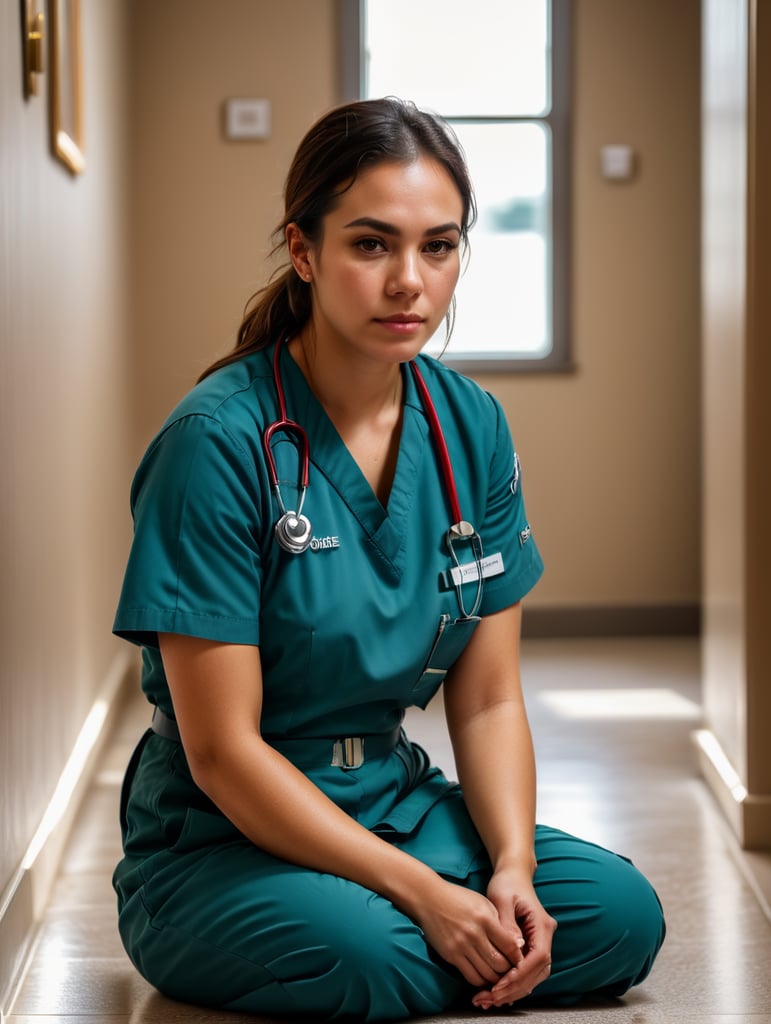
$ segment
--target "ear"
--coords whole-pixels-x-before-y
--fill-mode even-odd
[[[311,248],[310,244],[297,224],[293,222],[287,226],[285,233],[289,255],[296,272],[303,281],[310,283],[312,279]]]

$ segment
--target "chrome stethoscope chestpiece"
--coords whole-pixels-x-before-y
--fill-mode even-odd
[[[312,529],[308,518],[298,512],[288,511],[283,513],[276,523],[274,529],[276,540],[280,547],[291,554],[300,554],[308,548],[312,537]]]

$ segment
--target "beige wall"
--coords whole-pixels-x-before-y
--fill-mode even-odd
[[[771,96],[771,14],[768,5],[747,0],[704,0],[704,64],[703,87],[704,151],[703,229],[704,447],[704,707],[710,745],[705,745],[701,764],[744,846],[771,848],[771,750],[768,744],[768,724],[771,719],[769,601],[768,588],[771,560],[768,519],[771,496],[769,445],[771,430],[769,338],[771,334]],[[733,782],[717,769],[721,751],[736,774]]]
[[[530,600],[531,606],[680,606],[698,602],[699,581],[699,0],[583,0],[573,5],[574,52],[572,328],[576,373],[557,377],[484,377],[484,383],[503,397],[522,458],[528,507],[548,571]],[[606,143],[630,143],[638,154],[639,175],[629,184],[607,183],[599,174],[599,149]]]
[[[126,235],[124,6],[122,0],[85,0],[83,5],[88,167],[77,180],[49,156],[45,80],[42,95],[24,102],[22,89],[19,0],[0,0],[0,472],[0,571],[3,577],[0,626],[0,995],[10,972],[3,940],[12,924],[3,919],[5,903],[20,880],[20,863],[91,707],[123,670],[123,648],[109,633],[128,530],[126,502],[130,465],[128,302]]]
[[[485,376],[482,381],[503,399],[523,461],[529,512],[547,563],[547,573],[530,600],[532,608],[695,606],[699,598],[699,0],[584,0],[574,6],[574,348],[577,370],[569,375]],[[335,3],[297,0],[294,5],[238,0],[215,4],[202,0],[138,0],[132,5],[138,86],[132,169],[138,189],[136,342],[141,401],[137,445],[142,446],[205,364],[231,346],[244,302],[264,277],[268,235],[280,216],[280,190],[293,149],[312,118],[336,101]],[[266,143],[227,144],[219,134],[218,115],[223,98],[238,94],[267,97],[273,104],[275,135]],[[614,142],[628,142],[638,151],[640,174],[630,185],[607,185],[598,172],[599,147]]]
[[[279,3],[268,0],[132,0],[133,64],[136,72],[131,171],[136,192],[135,241],[136,314],[134,340],[138,386],[137,454],[204,367],[233,346],[243,307],[252,293],[264,282],[273,229],[282,216],[282,184],[298,140],[316,117],[337,101],[336,0],[295,0]],[[262,97],[271,101],[273,130],[270,140],[254,143],[225,142],[221,128],[222,104],[227,97]]]

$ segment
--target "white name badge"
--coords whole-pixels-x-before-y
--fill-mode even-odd
[[[472,561],[455,567],[449,572],[453,585],[457,586],[465,583],[477,581],[479,574],[476,561]],[[482,578],[484,579],[501,574],[505,571],[502,556],[499,552],[481,559]]]

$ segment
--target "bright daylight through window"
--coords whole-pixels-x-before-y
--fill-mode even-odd
[[[471,234],[471,257],[458,285],[456,329],[443,359],[465,369],[543,369],[567,364],[567,59],[566,0],[441,0],[361,0],[358,7],[359,91],[364,98],[395,94],[441,114],[451,123],[465,150],[477,196],[479,215]],[[442,329],[427,349],[438,355],[445,341]]]

